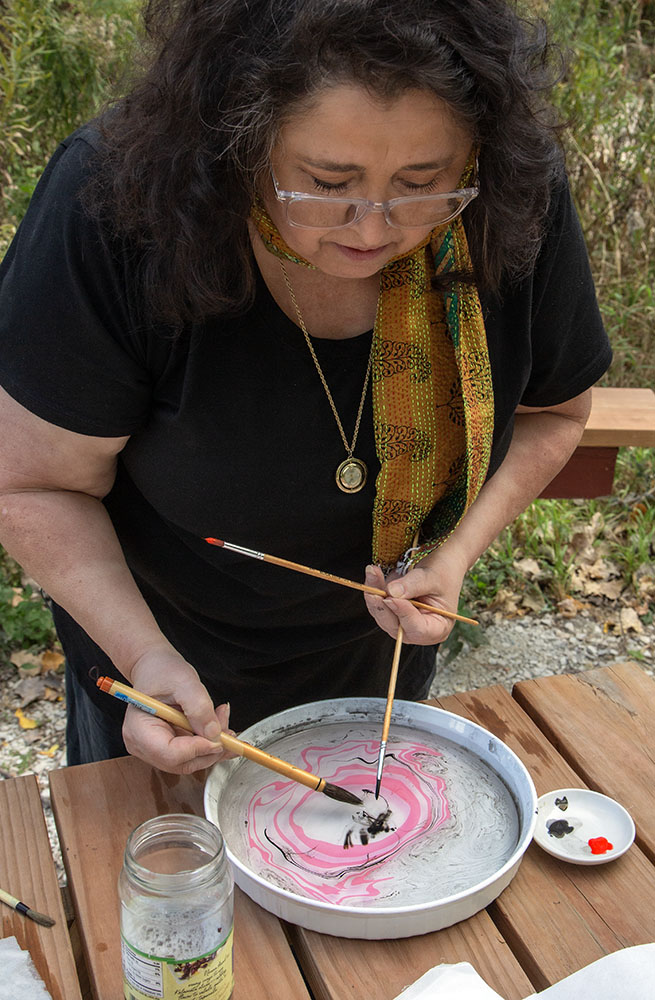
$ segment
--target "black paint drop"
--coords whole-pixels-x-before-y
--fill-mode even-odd
[[[552,821],[547,824],[548,832],[550,836],[553,836],[559,839],[563,838],[565,835],[573,832],[574,827],[569,825],[565,819]]]

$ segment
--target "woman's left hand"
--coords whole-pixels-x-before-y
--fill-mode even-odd
[[[461,588],[466,570],[465,562],[455,557],[454,553],[447,554],[439,550],[424,558],[415,568],[400,577],[394,574],[385,579],[380,567],[368,566],[366,572],[366,584],[387,590],[389,597],[384,597],[366,594],[365,599],[369,612],[383,630],[395,638],[398,631],[398,626],[402,625],[405,642],[422,645],[432,645],[444,642],[453,628],[454,620],[415,607],[409,599],[414,599],[433,606],[456,612]]]

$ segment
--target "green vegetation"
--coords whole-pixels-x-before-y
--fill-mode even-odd
[[[655,2],[645,0],[525,0],[532,11],[543,12],[554,25],[556,37],[572,51],[571,65],[557,90],[557,102],[570,125],[566,139],[570,175],[588,246],[603,315],[614,347],[615,360],[604,381],[608,385],[651,386],[655,383],[655,255],[648,252],[655,244],[655,174],[651,153],[655,145]],[[58,141],[94,113],[103,102],[121,91],[123,78],[132,64],[132,43],[138,33],[140,0],[0,0],[0,181],[4,193],[0,210],[0,253],[6,248],[46,161]],[[511,613],[608,598],[632,605],[644,622],[652,620],[655,589],[655,451],[631,448],[620,455],[615,497],[591,501],[536,501],[497,541],[472,570],[462,598],[472,613],[492,605]],[[44,647],[55,640],[48,614],[38,595],[24,584],[14,561],[0,557],[0,656],[16,648]]]
[[[616,356],[604,384],[631,386],[655,385],[655,256],[650,252],[655,244],[655,172],[652,155],[655,141],[655,5],[651,0],[550,0],[546,8],[558,38],[573,51],[570,68],[557,93],[560,110],[570,125],[566,141],[571,181],[589,250],[603,316]]]
[[[138,0],[0,0],[0,175],[3,192],[3,205],[0,211],[0,251],[4,251],[17,222],[22,216],[43,167],[58,142],[94,113],[101,103],[110,96],[129,64],[129,51],[137,30]]]
[[[0,658],[8,658],[13,650],[26,649],[42,650],[53,645],[55,637],[51,614],[44,602],[40,593],[31,583],[24,580],[19,566],[0,548]]]

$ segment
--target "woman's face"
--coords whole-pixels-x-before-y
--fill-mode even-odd
[[[308,110],[298,114],[282,127],[272,155],[272,166],[280,189],[338,198],[356,197],[378,202],[404,196],[446,192],[456,189],[471,149],[471,133],[454,119],[447,105],[428,91],[412,90],[390,100],[381,100],[360,86],[343,84],[324,90]],[[398,229],[387,225],[383,212],[369,212],[361,221],[347,228],[311,230],[294,227],[287,222],[285,205],[276,200],[272,182],[264,193],[265,206],[287,244],[302,257],[328,275],[349,278],[366,278],[378,272],[392,257],[408,252],[426,236],[431,228]]]

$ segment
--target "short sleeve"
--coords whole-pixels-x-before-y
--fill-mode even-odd
[[[72,431],[101,436],[130,435],[145,423],[151,391],[145,345],[135,320],[133,263],[118,241],[112,241],[82,206],[80,195],[93,167],[95,151],[84,135],[89,127],[74,134],[58,147],[37,186],[27,212],[0,268],[0,383],[11,396],[41,418]]]
[[[547,232],[537,261],[531,284],[531,321],[530,325],[532,358],[531,369],[520,402],[528,406],[553,406],[574,397],[593,385],[606,371],[611,361],[612,353],[599,310],[585,242],[568,184],[563,182],[554,190]]]

